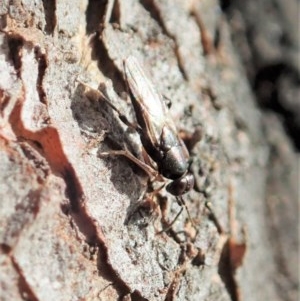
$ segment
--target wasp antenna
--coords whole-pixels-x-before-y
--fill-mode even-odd
[[[182,212],[184,207],[188,215],[188,217],[192,225],[196,230],[197,232],[197,229],[191,217],[190,213],[186,204],[182,196],[177,196],[176,198],[178,203],[181,207],[180,211],[178,212],[176,216],[170,224],[164,229],[158,232],[157,234],[161,234],[161,233],[169,231],[176,221]]]
[[[188,217],[194,229],[195,227],[196,231],[197,229],[191,217],[190,213],[186,204],[182,196],[178,196],[177,198],[177,202],[182,206],[184,207],[188,215]]]
[[[219,234],[223,234],[224,232],[224,230],[219,221],[214,212],[212,203],[210,201],[206,201],[208,202],[205,202],[205,206],[209,211],[210,219],[212,220],[216,227]]]

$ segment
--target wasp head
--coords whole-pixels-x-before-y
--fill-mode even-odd
[[[175,196],[180,196],[190,191],[194,186],[194,176],[190,173],[185,174],[185,175],[178,179],[173,180],[172,182],[167,185],[166,190],[170,193]]]

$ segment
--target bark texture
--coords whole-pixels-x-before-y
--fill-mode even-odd
[[[152,0],[88,1],[41,1],[20,0],[0,2],[0,236],[0,300],[214,300],[226,301],[279,300],[296,301],[298,288],[298,236],[296,231],[298,220],[298,183],[297,156],[280,120],[274,113],[262,111],[256,104],[244,67],[231,40],[231,29],[217,1]],[[184,210],[169,232],[157,233],[176,216],[180,208],[175,199],[163,189],[156,195],[147,194],[148,178],[136,165],[121,157],[100,157],[102,151],[127,148],[141,158],[141,144],[138,134],[127,128],[99,96],[96,90],[100,84],[105,85],[107,97],[131,120],[136,120],[126,93],[123,60],[132,54],[141,62],[160,93],[172,103],[170,113],[179,131],[190,137],[186,140],[193,159],[192,169],[196,180],[195,188],[184,197],[197,230],[193,228]],[[208,202],[213,205],[214,215],[204,205]],[[195,145],[195,129],[199,140]]]

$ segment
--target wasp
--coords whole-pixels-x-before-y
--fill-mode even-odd
[[[112,109],[118,113],[119,117],[126,125],[135,129],[139,135],[143,146],[146,152],[156,164],[156,171],[150,166],[136,157],[126,150],[118,150],[102,153],[103,156],[114,155],[123,155],[131,160],[150,175],[157,179],[161,176],[172,181],[166,187],[166,191],[175,196],[178,203],[182,208],[168,228],[170,228],[182,211],[183,207],[186,208],[189,218],[192,222],[190,215],[182,195],[190,191],[194,186],[194,176],[188,171],[191,164],[189,153],[183,141],[179,136],[174,123],[169,114],[167,105],[160,94],[158,93],[153,84],[145,74],[143,69],[135,57],[130,56],[123,61],[125,77],[126,82],[128,86],[129,94],[136,118],[137,124],[131,123],[104,95],[104,99]]]

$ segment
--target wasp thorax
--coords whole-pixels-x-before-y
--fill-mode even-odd
[[[160,173],[165,177],[171,179],[177,179],[181,177],[181,176],[185,174],[189,166],[188,160],[185,154],[182,150],[182,146],[175,146],[165,153],[164,156],[158,164]]]

